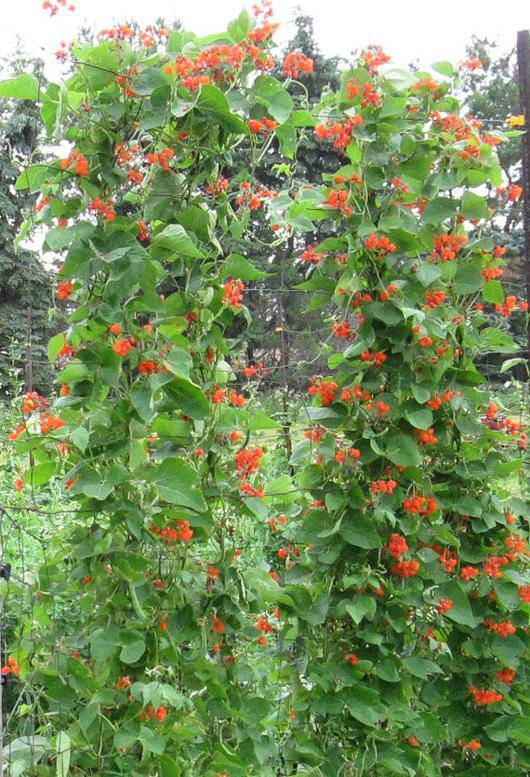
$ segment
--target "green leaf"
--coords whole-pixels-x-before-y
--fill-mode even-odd
[[[279,423],[262,411],[258,410],[249,417],[247,424],[248,429],[251,431],[275,429],[281,429],[281,425]]]
[[[196,101],[194,100],[183,100],[177,97],[171,102],[171,114],[176,117],[181,118],[194,108]]]
[[[480,347],[488,351],[499,353],[511,353],[520,350],[516,342],[505,332],[499,329],[492,327],[487,327],[480,332]]]
[[[374,673],[379,677],[385,681],[395,683],[400,681],[400,675],[395,660],[391,658],[386,658],[374,666]]]
[[[110,482],[106,481],[87,482],[83,483],[80,481],[78,485],[85,496],[102,501],[106,499],[114,489],[114,484]]]
[[[285,474],[267,482],[265,490],[266,496],[282,496],[286,501],[291,493],[297,491],[289,475]]]
[[[300,618],[314,625],[319,625],[325,623],[326,617],[329,608],[330,596],[323,594],[316,598],[316,600],[306,607],[304,607],[300,613]]]
[[[423,404],[431,398],[432,394],[430,390],[423,386],[415,384],[411,384],[411,392],[413,396],[419,404]]]
[[[433,70],[445,76],[450,77],[454,75],[455,71],[453,66],[450,62],[446,61],[440,61],[435,63],[431,66]]]
[[[155,68],[151,67],[144,70],[139,74],[138,78],[134,80],[132,87],[135,92],[140,95],[149,95],[156,89],[168,86],[168,81],[162,72],[160,68]]]
[[[457,623],[474,628],[480,622],[480,618],[477,619],[474,615],[468,597],[458,582],[451,582],[442,585],[437,589],[435,594],[436,598],[452,599],[454,605],[444,613],[444,617]]]
[[[523,717],[518,717],[509,727],[508,732],[508,736],[512,739],[525,745],[530,746],[530,721],[527,715]]]
[[[296,127],[314,127],[318,123],[309,110],[295,110],[292,114],[290,119],[293,126]]]
[[[407,407],[404,414],[408,422],[417,429],[424,430],[429,429],[433,423],[433,414],[431,409],[411,404]]]
[[[41,486],[48,482],[55,473],[56,469],[56,464],[53,462],[48,462],[39,464],[27,470],[24,474],[24,480],[34,486]]]
[[[59,352],[65,344],[65,333],[58,333],[51,338],[48,342],[47,350],[48,356],[49,361],[53,364],[56,360]]]
[[[236,114],[231,111],[229,104],[224,94],[217,86],[207,84],[201,87],[196,105],[196,109],[205,114],[228,131],[237,134],[249,134],[249,129],[245,122]]]
[[[242,42],[247,36],[251,28],[251,20],[247,11],[243,10],[237,19],[228,24],[228,32],[232,41],[238,44]]]
[[[439,224],[449,218],[451,218],[456,214],[458,205],[458,200],[454,200],[449,198],[439,197],[428,202],[422,217],[426,224]]]
[[[483,278],[481,274],[482,264],[480,260],[471,260],[460,264],[454,278],[454,290],[457,295],[465,295],[474,293],[482,287],[483,282]]]
[[[18,177],[15,183],[15,189],[18,191],[29,189],[33,192],[39,191],[42,184],[53,172],[49,165],[41,164],[36,165],[31,165],[24,170]]]
[[[376,302],[372,302],[365,306],[366,314],[384,322],[389,326],[393,326],[399,324],[403,319],[403,315],[401,311],[391,303]]]
[[[183,773],[180,767],[176,763],[173,757],[166,755],[160,755],[157,760],[160,770],[160,777],[182,777]]]
[[[189,437],[191,429],[190,425],[186,422],[182,420],[176,420],[170,419],[160,416],[158,416],[155,420],[152,427],[153,431],[158,433],[160,437],[166,437],[178,439],[186,439]]]
[[[472,219],[489,218],[489,211],[486,198],[476,194],[470,191],[466,191],[462,196],[461,205],[461,213],[467,218]]]
[[[88,222],[80,222],[69,227],[59,227],[50,229],[46,234],[45,242],[44,246],[45,250],[55,251],[59,251],[69,246],[75,240],[87,240],[92,236],[96,229],[96,227]]]
[[[437,280],[442,275],[442,271],[437,265],[431,264],[426,264],[419,267],[416,272],[416,277],[425,288]]]
[[[204,512],[207,508],[198,486],[198,480],[197,475],[190,465],[180,458],[171,457],[164,459],[151,479],[161,499],[171,503],[178,504],[184,507],[188,507],[199,512]]]
[[[493,655],[502,660],[506,665],[511,666],[517,665],[519,658],[525,651],[525,644],[520,638],[515,635],[511,635],[506,638],[500,637],[497,633],[492,640],[491,649]]]
[[[424,712],[418,722],[414,724],[421,736],[421,741],[430,742],[441,742],[447,738],[447,732],[445,728],[434,713]]]
[[[351,603],[346,603],[345,608],[348,613],[354,622],[358,625],[365,617],[369,622],[375,617],[377,606],[375,596],[361,595]]]
[[[220,270],[220,274],[225,277],[230,276],[245,281],[249,281],[267,278],[272,274],[261,271],[254,267],[248,259],[239,254],[231,253],[222,264]]]
[[[340,533],[347,543],[354,546],[366,549],[372,549],[381,547],[381,540],[375,528],[373,521],[367,517],[359,513],[352,513],[344,518],[341,526]]]
[[[483,297],[485,301],[494,304],[502,304],[505,298],[503,286],[498,280],[492,280],[485,283],[483,289]]]
[[[131,403],[142,420],[147,422],[151,420],[154,414],[152,389],[147,381],[142,380],[137,382],[131,391]]]
[[[167,170],[160,169],[156,171],[147,192],[144,203],[144,221],[149,222],[155,219],[171,220],[174,216],[176,209],[176,203],[181,194],[181,181],[178,176]]]
[[[181,376],[175,375],[170,383],[166,384],[165,389],[170,394],[184,414],[195,420],[201,420],[209,414],[210,410],[210,404],[200,387],[191,381]]]
[[[265,106],[272,117],[281,124],[287,121],[293,109],[293,102],[292,98],[279,81],[272,76],[266,75],[262,75],[257,78],[253,86],[253,95],[256,101]]]
[[[105,661],[113,655],[117,650],[119,646],[118,638],[119,630],[114,625],[104,629],[98,629],[90,635],[89,639],[92,657],[97,661]]]
[[[442,669],[437,664],[430,660],[415,656],[411,656],[402,659],[403,667],[411,674],[422,679],[427,679],[429,675],[437,673],[442,673]]]
[[[61,731],[57,734],[56,741],[56,777],[67,777],[69,771],[71,752],[71,742],[68,735],[65,731]]]
[[[182,348],[173,348],[164,361],[165,364],[172,374],[189,379],[189,374],[193,364],[192,360],[187,351]]]
[[[397,435],[390,438],[386,452],[386,456],[395,464],[399,466],[419,466],[421,462],[421,455],[415,442],[409,437],[405,435]]]
[[[161,734],[157,734],[149,728],[142,725],[138,738],[143,748],[143,756],[148,753],[161,754],[164,752],[166,745],[166,740]]]
[[[501,366],[500,371],[502,373],[516,366],[523,364],[527,365],[527,359],[520,357],[514,357],[516,358],[509,359],[504,361]]]
[[[74,45],[72,50],[75,57],[81,64],[72,80],[73,91],[84,91],[86,81],[92,90],[99,91],[110,84],[115,84],[116,73],[122,72],[121,62],[116,55],[117,50],[114,43],[104,41],[96,46],[90,44]]]
[[[384,716],[380,704],[380,696],[373,690],[360,685],[355,685],[349,689],[346,699],[347,706],[350,713],[354,718],[369,727],[375,727]]]
[[[283,155],[284,156],[290,159],[294,159],[296,154],[297,144],[297,136],[295,128],[288,124],[282,124],[275,129],[276,136],[280,142],[280,150]]]
[[[171,224],[153,238],[152,245],[161,248],[167,249],[173,253],[187,257],[196,258],[201,258],[205,255],[197,247],[184,228],[179,224]]]
[[[124,644],[120,653],[120,659],[123,663],[132,664],[136,663],[141,657],[144,654],[146,646],[144,638],[137,633],[135,634],[131,632],[130,638],[127,638],[126,644]],[[119,639],[123,639],[122,634]]]
[[[70,433],[69,438],[78,449],[83,453],[85,452],[88,442],[89,438],[89,434],[88,430],[83,427],[77,427]]]
[[[0,96],[10,98],[37,101],[40,97],[40,89],[39,82],[35,76],[31,74],[21,74],[12,79],[0,82]]]
[[[454,505],[454,509],[461,513],[463,515],[474,517],[480,517],[483,511],[481,503],[476,499],[468,495],[464,495],[457,500]]]

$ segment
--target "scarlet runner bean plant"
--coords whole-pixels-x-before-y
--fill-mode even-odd
[[[310,268],[303,288],[315,291],[315,305],[327,302],[336,349],[329,355],[329,374],[315,376],[308,390],[313,402],[304,415],[310,423],[291,460],[298,472],[297,482],[310,495],[304,509],[280,534],[275,564],[287,599],[281,612],[294,618],[296,660],[290,665],[293,729],[289,752],[293,765],[304,750],[322,774],[516,775],[527,772],[529,764],[528,648],[529,642],[528,502],[504,488],[503,479],[523,470],[527,437],[521,425],[493,401],[473,358],[492,349],[508,354],[516,348],[502,328],[503,317],[526,314],[528,303],[502,291],[503,251],[482,234],[495,213],[495,187],[503,188],[494,149],[503,139],[462,113],[453,89],[459,76],[447,62],[434,65],[435,74],[381,69],[389,58],[375,46],[344,74],[342,88],[319,104],[315,137],[344,151],[344,165],[326,177],[322,190],[307,193],[320,219],[330,219],[335,236],[307,247],[297,259]]]
[[[487,326],[492,310],[502,317],[524,309],[526,303],[505,296],[496,271],[503,256],[480,232],[492,214],[482,187],[502,184],[494,147],[501,140],[462,115],[452,90],[453,70],[444,62],[432,74],[390,70],[387,57],[377,46],[364,52],[337,94],[326,94],[313,112],[295,110],[287,87],[270,75],[273,24],[266,4],[252,21],[244,12],[223,35],[201,40],[189,33],[154,30],[138,35],[126,25],[104,32],[98,46],[74,46],[75,70],[64,86],[46,90],[41,113],[48,131],[72,146],[55,164],[29,167],[17,184],[41,193],[31,223],[47,225],[46,249],[65,253],[56,294],[69,308],[68,328],[50,341],[49,357],[60,369],[55,400],[28,392],[9,442],[31,462],[16,486],[29,499],[52,477],[61,484],[74,507],[62,548],[39,573],[34,592],[43,606],[22,627],[4,670],[34,693],[10,761],[17,774],[250,775],[443,775],[520,775],[529,766],[526,689],[528,647],[527,504],[490,483],[523,467],[524,431],[494,404],[472,360],[481,349],[511,351],[511,342],[498,326]],[[315,304],[325,305],[334,344],[327,375],[314,376],[304,420],[308,431],[290,459],[296,474],[266,482],[267,450],[251,434],[275,422],[248,407],[256,365],[237,370],[237,342],[229,336],[235,317],[248,315],[244,305],[246,283],[264,276],[230,246],[252,237],[252,211],[265,208],[271,223],[271,246],[295,234],[307,244],[292,260],[308,273],[302,289],[315,292]],[[292,186],[276,193],[255,184],[252,173],[274,142],[291,158],[299,127],[343,152],[345,164],[318,189]],[[244,521],[266,526],[269,538],[261,565],[248,565]],[[287,80],[311,71],[310,59],[292,53],[282,67]],[[336,235],[313,246],[314,222],[327,219]],[[73,623],[66,612],[50,626],[54,601],[77,611]],[[238,153],[244,150],[250,166],[238,170]]]
[[[59,368],[55,399],[29,392],[21,399],[20,420],[8,438],[22,458],[15,488],[30,501],[51,477],[64,487],[69,527],[59,549],[41,571],[33,592],[44,607],[22,627],[4,672],[35,689],[31,716],[20,718],[20,739],[9,745],[11,769],[20,774],[275,774],[281,740],[289,722],[268,639],[280,629],[268,567],[250,570],[242,558],[252,540],[239,530],[244,517],[266,516],[276,500],[260,474],[266,452],[250,439],[253,431],[278,426],[271,418],[248,409],[256,365],[239,366],[231,357],[236,344],[224,335],[236,317],[245,316],[245,283],[263,275],[229,246],[250,238],[251,214],[275,195],[254,182],[252,172],[273,141],[297,134],[291,118],[293,102],[282,83],[272,75],[271,36],[275,28],[267,3],[255,9],[254,19],[244,12],[223,34],[202,40],[190,33],[153,29],[145,33],[124,25],[102,32],[99,45],[75,45],[63,55],[75,68],[64,85],[47,87],[40,112],[49,134],[70,144],[60,159],[24,170],[16,186],[41,193],[27,228],[47,226],[45,249],[65,255],[56,286],[56,299],[68,308],[68,327],[49,342],[49,359]],[[27,76],[3,86],[14,98],[40,97],[35,81]],[[286,79],[311,66],[309,60],[291,57],[285,67]],[[244,150],[249,169],[237,168],[237,157]],[[223,171],[237,169],[229,181]]]

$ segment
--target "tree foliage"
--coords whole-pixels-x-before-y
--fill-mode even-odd
[[[49,273],[43,266],[36,252],[25,249],[16,250],[14,242],[25,215],[34,204],[35,197],[15,190],[15,182],[24,168],[28,166],[38,146],[40,125],[35,104],[29,100],[2,100],[0,107],[0,208],[3,217],[0,226],[0,339],[2,344],[0,354],[3,376],[0,391],[10,394],[25,382],[45,392],[50,386],[50,371],[42,363],[46,356],[46,343],[49,335],[48,312],[52,297],[52,284]],[[43,63],[21,57],[12,61],[5,70],[15,78],[25,71],[28,78],[41,71]],[[26,365],[34,361],[30,376]]]

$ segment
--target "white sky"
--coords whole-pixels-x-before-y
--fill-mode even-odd
[[[530,27],[530,2],[525,0],[435,0],[280,0],[274,0],[276,20],[284,23],[279,41],[287,39],[292,29],[289,22],[297,5],[314,18],[317,38],[324,53],[348,55],[351,51],[373,43],[380,43],[398,66],[418,59],[424,67],[443,58],[456,63],[463,57],[465,46],[473,33],[496,39],[504,51],[514,44],[517,30]],[[50,62],[61,39],[72,39],[81,23],[87,23],[97,31],[115,22],[133,18],[143,24],[151,23],[158,16],[181,19],[185,27],[201,35],[224,30],[227,23],[237,16],[244,5],[250,10],[252,0],[113,0],[72,0],[78,9],[74,14],[63,11],[52,19],[41,7],[41,0],[0,0],[1,21],[0,44],[6,56],[19,35],[30,53],[42,53],[41,48],[48,50]]]

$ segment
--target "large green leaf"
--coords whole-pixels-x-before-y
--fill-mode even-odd
[[[438,224],[444,221],[448,218],[452,218],[456,213],[458,205],[458,200],[440,197],[428,202],[423,213],[423,220],[429,224]]]
[[[486,198],[469,191],[465,191],[462,197],[461,206],[461,211],[467,218],[472,219],[489,218],[489,210]]]
[[[289,117],[293,108],[293,102],[292,98],[279,81],[272,76],[266,75],[257,77],[253,87],[253,95],[256,101],[265,106],[272,117],[277,121],[283,124]]]
[[[97,661],[105,661],[116,652],[119,646],[119,629],[113,625],[109,627],[98,629],[91,634],[89,639],[92,657]]]
[[[149,186],[144,202],[144,221],[149,222],[155,219],[171,220],[175,213],[177,200],[181,196],[183,179],[172,172],[167,170],[159,169],[156,172]]]
[[[484,301],[496,304],[503,304],[505,297],[504,290],[502,284],[496,280],[491,280],[484,284],[483,293]]]
[[[166,745],[166,740],[163,735],[154,731],[146,726],[142,726],[140,729],[139,740],[142,745],[143,751],[143,756],[149,753],[160,754],[164,752]]]
[[[164,460],[159,466],[151,479],[160,497],[165,501],[187,507],[203,513],[207,508],[198,486],[198,479],[195,470],[182,459],[171,457]]]
[[[244,9],[240,14],[238,18],[228,24],[228,32],[232,41],[238,44],[242,42],[247,36],[251,28],[251,20],[248,12]]]
[[[196,258],[203,258],[203,253],[197,247],[182,225],[178,224],[171,224],[153,238],[152,245],[161,248],[169,250],[173,253],[187,257]]]
[[[131,401],[136,411],[142,420],[146,421],[150,421],[154,415],[153,402],[153,395],[151,387],[146,379],[137,382],[131,391]]]
[[[377,608],[375,597],[376,596],[360,595],[352,602],[346,603],[345,608],[348,613],[354,622],[358,624],[365,618],[370,621],[374,618]]]
[[[347,706],[350,713],[354,718],[369,727],[375,727],[384,716],[380,702],[380,698],[376,691],[360,685],[354,685],[348,692],[346,699]]]
[[[172,381],[165,386],[165,390],[171,395],[180,409],[188,416],[193,419],[200,420],[206,417],[210,411],[210,404],[207,399],[201,388],[191,381],[178,375],[174,375]]]
[[[43,164],[38,164],[34,165],[30,165],[20,174],[15,183],[15,189],[18,191],[23,190],[28,188],[32,191],[39,191],[42,184],[55,171],[49,165]]]
[[[133,88],[136,93],[140,95],[150,95],[157,88],[168,86],[168,82],[160,68],[149,67],[143,70],[133,84]]]
[[[352,513],[344,518],[341,525],[340,534],[345,539],[348,544],[367,549],[372,549],[380,547],[381,540],[372,521],[367,517],[361,514],[354,514]]]
[[[122,72],[121,61],[117,55],[117,50],[114,43],[105,41],[96,46],[90,44],[74,45],[72,50],[75,57],[80,63],[78,71],[73,77],[70,83],[74,91],[82,92],[87,84],[95,91],[100,91],[110,84],[115,84],[116,75]]]
[[[44,248],[53,251],[58,251],[68,247],[76,239],[86,240],[92,236],[97,229],[92,223],[82,221],[69,227],[59,227],[50,229],[46,234]]]
[[[40,95],[40,89],[39,82],[33,74],[23,74],[16,76],[15,78],[0,82],[0,97],[6,97],[10,98],[35,101],[39,99]]]
[[[413,675],[422,679],[426,679],[430,674],[442,673],[442,671],[436,663],[428,659],[417,656],[404,657],[402,661],[403,665],[408,672]]]
[[[436,281],[442,275],[442,271],[437,265],[429,264],[426,264],[419,266],[416,272],[416,277],[420,282],[425,287]]]
[[[483,278],[481,274],[482,262],[478,259],[473,260],[469,260],[465,263],[460,264],[455,275],[454,282],[454,289],[456,294],[463,295],[474,293],[482,287],[483,282]]]
[[[231,111],[230,107],[225,95],[217,86],[207,84],[201,87],[198,99],[197,98],[196,109],[213,119],[225,129],[230,132],[238,134],[248,134],[249,130],[245,122],[236,114]]]
[[[441,585],[436,591],[436,598],[450,599],[453,603],[452,607],[444,613],[444,617],[457,623],[474,628],[480,622],[480,618],[477,619],[474,615],[468,597],[457,582],[452,582]]]
[[[56,465],[55,462],[48,462],[44,463],[38,464],[24,472],[24,480],[28,483],[35,487],[43,485],[48,482],[55,473],[56,469]]]
[[[425,430],[431,427],[433,423],[433,414],[431,408],[422,407],[411,402],[405,409],[404,413],[405,417],[410,424],[417,429]]]
[[[221,276],[230,276],[245,281],[251,281],[270,277],[270,273],[263,272],[254,267],[249,260],[239,254],[231,253],[223,263],[220,269]]]
[[[120,660],[125,663],[132,664],[137,662],[145,652],[146,646],[145,640],[140,632],[125,629],[120,632],[119,638],[122,649],[120,653]]]
[[[410,436],[403,435],[394,435],[389,440],[386,455],[393,463],[399,466],[419,466],[421,462],[421,456],[417,446]]]

